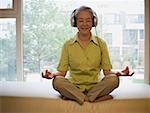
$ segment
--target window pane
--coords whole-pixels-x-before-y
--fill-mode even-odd
[[[122,61],[123,65],[122,63],[123,66],[128,65],[133,69],[135,68],[136,65],[137,67],[137,62],[138,58],[137,60],[138,54],[138,50],[135,48],[133,46],[131,50],[131,47],[124,47],[123,50],[123,63]]]
[[[140,30],[140,39],[144,39],[144,30]]]
[[[138,30],[135,30],[131,29],[129,30],[124,30],[123,33],[123,44],[126,45],[134,45],[138,43]]]
[[[46,1],[40,0],[33,0],[35,1],[27,0],[23,0],[24,25],[23,24],[24,40],[24,70],[25,76],[28,76],[28,78],[40,78],[40,73],[43,69],[47,68],[53,71],[55,70],[58,64],[60,53],[62,46],[66,40],[74,36],[77,30],[71,27],[70,22],[70,16],[73,10],[78,7],[82,5],[86,5],[92,7],[97,14],[98,18],[98,25],[95,30],[93,27],[92,33],[97,36],[96,32],[97,31],[99,37],[103,38],[107,43],[109,48],[111,60],[112,61],[113,69],[120,69],[124,68],[124,65],[127,64],[135,71],[139,69],[139,66],[143,73],[144,71],[144,64],[143,66],[144,58],[144,49],[139,48],[144,46],[144,0],[101,0],[99,3],[99,0],[95,0],[91,2],[90,0],[78,1],[63,0],[59,1],[47,0]],[[132,65],[132,58],[135,65],[136,66]],[[144,73],[139,75],[144,77]],[[134,47],[133,51],[129,51],[133,48]]]
[[[113,13],[115,14],[105,14],[103,17],[103,21],[104,19],[103,23],[106,24],[120,24],[120,15]],[[111,19],[110,20],[110,18],[111,18]]]
[[[0,80],[16,80],[16,19],[14,18],[2,18],[4,19],[0,19],[0,35],[1,33],[0,38]]]
[[[0,9],[8,9],[13,8],[13,0],[0,0]]]
[[[111,61],[113,65],[114,68],[115,66],[115,69],[121,69],[122,65],[120,51],[120,47],[111,47],[113,46],[109,47],[109,51],[111,51],[109,53],[111,57]],[[117,53],[117,54],[116,55],[116,53]]]
[[[104,38],[107,43],[107,44],[112,45],[112,33],[105,33],[104,36]]]
[[[131,16],[131,14],[127,16],[128,23],[133,23],[131,24],[136,23],[143,23],[144,21],[144,15],[140,14],[132,14]]]

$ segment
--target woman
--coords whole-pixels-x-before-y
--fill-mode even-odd
[[[45,76],[48,78],[54,78],[53,81],[53,85],[54,89],[58,91],[64,98],[66,98],[77,101],[79,104],[83,104],[85,100],[86,101],[92,102],[106,100],[114,98],[109,94],[115,89],[119,86],[119,77],[115,76],[121,73],[115,73],[111,71],[112,67],[109,56],[107,47],[105,41],[100,38],[96,37],[98,36],[93,36],[91,32],[92,27],[96,27],[97,26],[97,22],[98,20],[96,14],[90,7],[82,6],[79,8],[74,10],[71,16],[71,24],[73,27],[77,27],[78,31],[76,35],[65,43],[63,47],[61,56],[59,64],[57,70],[59,70],[55,73],[52,73],[47,71]],[[105,76],[102,80],[99,74],[102,69]],[[65,78],[67,71],[69,71],[70,76],[69,78]]]

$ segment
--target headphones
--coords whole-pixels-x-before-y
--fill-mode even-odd
[[[89,7],[85,6],[81,6],[81,7],[76,9],[72,12],[70,20],[72,28],[73,27],[77,27],[77,17],[80,11],[86,10],[90,12],[92,17],[92,24],[93,22],[92,27],[96,27],[98,23],[98,18],[96,13]]]

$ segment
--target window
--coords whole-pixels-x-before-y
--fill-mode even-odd
[[[143,56],[139,56],[140,52],[142,52],[138,46],[140,42],[140,37],[142,34],[142,30],[144,31],[144,24],[144,13],[143,8],[144,10],[143,0],[127,1],[129,2],[116,0],[114,1],[103,1],[99,2],[95,1],[89,2],[91,1],[86,1],[86,3],[82,1],[64,1],[66,0],[58,1],[46,1],[38,0],[32,1],[28,0],[24,0],[23,6],[24,20],[23,30],[24,34],[24,70],[25,76],[29,81],[33,77],[38,77],[43,69],[47,68],[53,71],[56,69],[59,59],[61,48],[64,42],[69,38],[73,37],[76,32],[70,25],[69,21],[71,12],[76,8],[82,5],[86,5],[92,7],[96,12],[98,16],[99,20],[99,24],[97,27],[98,35],[104,39],[108,44],[111,58],[113,65],[114,69],[120,69],[124,67],[122,66],[128,65],[134,70],[136,70],[139,60],[144,61]],[[138,27],[131,26],[132,23],[139,23],[142,25],[135,25]],[[141,67],[144,69],[144,65],[142,63]],[[93,29],[93,34],[96,34],[94,30]],[[131,24],[127,22],[131,20]],[[135,12],[132,12],[133,7]],[[143,46],[144,42],[140,44]],[[128,18],[128,21],[125,19]],[[131,48],[135,47],[135,49]]]
[[[104,36],[104,38],[107,43],[107,44],[112,45],[112,33],[105,33]]]
[[[120,24],[120,15],[116,13],[117,14],[113,13],[115,14],[107,14],[107,13],[103,15],[103,23],[106,24]]]
[[[0,9],[12,9],[13,7],[13,0],[0,0]]]
[[[139,32],[140,34],[140,39],[144,39],[144,30],[140,30]]]
[[[120,51],[121,53],[120,49],[121,51],[120,47],[116,47],[110,46],[109,49],[109,53],[111,57],[111,63],[114,65],[112,66],[116,68],[114,69],[121,69],[122,67],[122,62],[121,55]],[[117,54],[116,55],[116,53],[117,53]],[[118,58],[119,58],[119,59],[118,60]]]
[[[21,57],[21,11],[20,7],[17,7],[21,4],[20,0],[0,0],[0,37],[0,80],[5,80],[12,81],[21,79],[21,74],[22,76],[21,70],[22,72]]]
[[[138,30],[134,30],[130,29],[131,30],[124,30],[123,33],[123,44],[128,45],[134,45],[138,44]]]
[[[16,60],[16,19],[14,18],[3,18],[5,19],[0,19],[0,35],[1,33],[0,40],[0,55],[1,53],[0,58],[0,75],[1,75],[0,79],[2,80],[4,78],[7,80],[15,80],[16,78],[16,62],[15,64]]]
[[[140,71],[140,76],[144,75],[144,11],[144,0],[136,0],[132,1],[128,0],[123,0],[103,1],[99,2],[98,0],[91,1],[87,0],[80,1],[60,0],[44,0],[0,0],[0,31],[2,35],[0,37],[0,54],[1,52],[0,61],[1,61],[0,68],[1,75],[0,80],[10,80],[25,79],[26,81],[31,80],[40,80],[41,76],[40,73],[45,69],[49,69],[55,71],[59,60],[61,48],[65,41],[70,38],[74,36],[77,30],[71,27],[69,19],[71,14],[74,9],[82,5],[86,5],[91,7],[97,13],[99,21],[98,25],[96,29],[98,35],[104,39],[107,43],[109,48],[111,60],[113,65],[113,69],[121,69],[125,65],[129,65],[132,69],[136,71],[140,68],[143,71]],[[10,41],[12,45],[8,45],[6,42],[6,39]],[[5,45],[12,53],[5,51],[6,48]],[[22,9],[16,6],[21,6],[21,1],[23,2]],[[93,28],[92,33],[96,36],[96,32]],[[9,75],[12,71],[13,75]],[[21,17],[21,10],[23,14]],[[23,18],[23,22],[21,23],[22,18]],[[127,58],[128,55],[131,58]],[[9,56],[11,53],[12,57]],[[21,31],[23,27],[23,32]],[[6,60],[4,61],[4,57]],[[8,10],[1,10],[6,9]],[[11,60],[11,62],[8,61]],[[13,66],[13,68],[10,67]]]
[[[128,23],[132,24],[143,23],[144,23],[144,14],[140,14],[136,15],[132,14],[134,15],[128,15],[127,17]]]
[[[123,56],[122,54],[124,61],[122,63],[123,66],[128,65],[133,69],[136,69],[137,63],[138,58],[137,60],[138,54],[137,52],[139,51],[137,49],[132,47],[132,49],[129,47],[124,47],[123,50]]]

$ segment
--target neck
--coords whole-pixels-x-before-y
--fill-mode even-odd
[[[91,36],[91,33],[86,34],[82,34],[78,32],[78,36],[81,41],[89,41]]]

